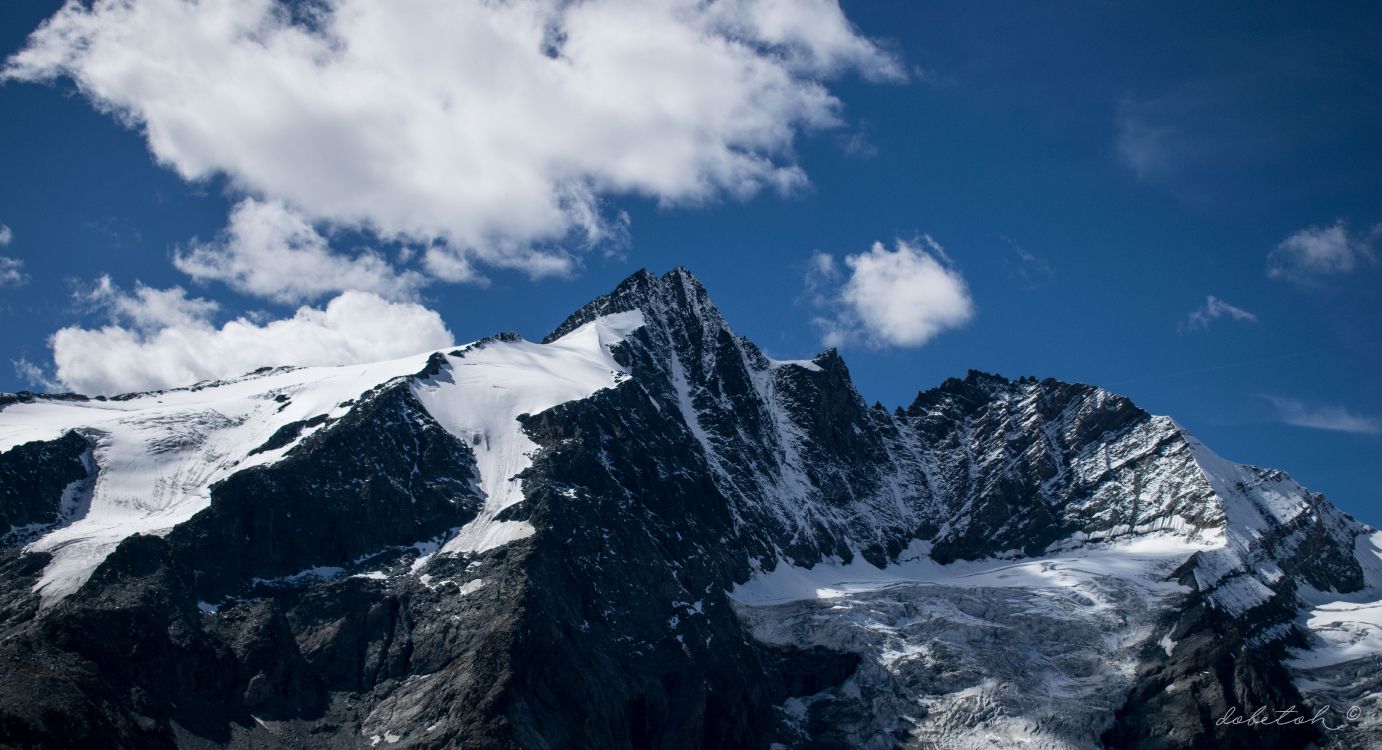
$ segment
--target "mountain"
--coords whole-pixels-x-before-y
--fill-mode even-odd
[[[19,393],[0,397],[0,711],[0,744],[8,747],[971,748],[1361,747],[1382,745],[1382,536],[1277,471],[1225,462],[1176,424],[1095,386],[973,373],[920,393],[905,410],[866,405],[836,351],[799,361],[774,361],[728,326],[697,279],[681,268],[659,277],[643,270],[574,313],[539,344],[507,332],[452,350],[363,366],[263,369],[233,380],[110,398]],[[1291,710],[1313,722],[1237,722],[1259,709]]]

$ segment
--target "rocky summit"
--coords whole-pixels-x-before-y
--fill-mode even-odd
[[[973,372],[920,393],[903,409],[867,405],[835,350],[809,360],[777,361],[731,330],[694,276],[681,268],[661,276],[641,271],[574,313],[539,344],[505,333],[458,348],[368,365],[263,369],[233,380],[113,397],[0,394],[0,747],[811,748],[1352,748],[1382,745],[1382,537],[1279,471],[1226,462],[1176,424],[1095,386]]]

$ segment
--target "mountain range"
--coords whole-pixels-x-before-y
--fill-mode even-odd
[[[776,361],[731,329],[695,276],[681,268],[660,276],[642,270],[574,313],[539,343],[508,333],[395,361],[334,367],[266,367],[241,377],[173,390],[112,396],[0,394],[0,747],[793,748],[1342,748],[1382,746],[1382,536],[1279,471],[1226,462],[1176,423],[1096,386],[968,372],[892,410],[864,402],[834,349],[807,360]]]

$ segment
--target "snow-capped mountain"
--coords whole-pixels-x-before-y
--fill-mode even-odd
[[[642,271],[575,313],[539,344],[505,333],[460,348],[364,366],[264,369],[233,380],[117,397],[0,395],[0,746],[623,747],[1356,747],[1382,743],[1382,537],[1279,472],[1225,462],[1175,423],[1092,386],[972,373],[922,393],[904,410],[865,405],[835,351],[804,361],[774,361],[729,328],[696,278],[680,269],[660,277]],[[1242,724],[1220,719],[1292,707],[1317,723]]]

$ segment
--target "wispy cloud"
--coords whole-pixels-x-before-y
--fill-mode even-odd
[[[0,287],[11,287],[24,285],[28,280],[28,276],[22,271],[24,263],[21,259],[0,256]],[[13,233],[10,227],[4,224],[0,224],[0,247],[8,246],[13,241]]]
[[[61,385],[50,378],[43,368],[24,357],[11,361],[16,376],[21,382],[44,391],[56,391],[61,389]]]
[[[878,156],[879,150],[871,138],[871,128],[864,124],[851,131],[840,134],[837,138],[837,142],[845,155],[852,158],[861,159],[870,159]]]
[[[1009,245],[1016,259],[1014,274],[1028,287],[1036,287],[1054,277],[1054,272],[1049,263],[1043,258],[1037,255],[1016,241],[1004,235],[999,235],[1000,239]]]
[[[1382,434],[1382,419],[1358,414],[1342,407],[1329,405],[1309,405],[1295,399],[1276,396],[1263,396],[1276,410],[1278,419],[1283,423],[1306,428],[1360,434],[1374,435]]]
[[[1121,102],[1116,122],[1115,150],[1120,159],[1140,180],[1149,181],[1167,178],[1175,168],[1177,155],[1176,133],[1169,127],[1152,123],[1144,110],[1147,106],[1129,99]]]
[[[1119,161],[1141,182],[1170,192],[1183,199],[1198,201],[1212,200],[1223,194],[1236,175],[1263,153],[1271,153],[1262,140],[1269,138],[1255,118],[1223,106],[1224,99],[1259,85],[1252,80],[1236,77],[1229,79],[1208,79],[1185,82],[1154,96],[1125,95],[1118,103],[1115,115],[1114,153]]]
[[[1382,224],[1374,225],[1369,232],[1361,235],[1350,231],[1345,222],[1339,220],[1329,227],[1312,226],[1296,231],[1280,242],[1268,256],[1268,276],[1303,283],[1317,281],[1324,276],[1350,273],[1363,266],[1376,265],[1377,258],[1372,245],[1382,234]]]
[[[24,285],[29,279],[28,275],[23,272],[24,261],[18,259],[4,256],[0,256],[0,287],[12,287]]]
[[[1248,311],[1224,301],[1213,295],[1209,295],[1202,306],[1190,312],[1187,321],[1182,324],[1182,330],[1207,330],[1214,321],[1225,318],[1243,322],[1256,323],[1258,319],[1256,315]]]

